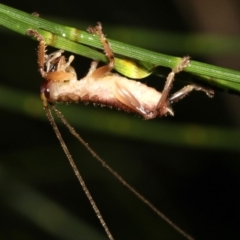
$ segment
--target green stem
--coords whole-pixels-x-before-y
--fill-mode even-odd
[[[91,35],[84,31],[52,22],[4,5],[0,3],[0,24],[5,27],[26,36],[27,29],[34,29],[40,32],[44,37],[49,45],[85,56],[97,60],[106,62],[106,57],[102,54],[86,46],[102,49],[102,47],[98,37]],[[115,68],[126,76],[133,78],[142,78],[152,73],[152,67],[162,66],[171,68],[175,67],[181,58],[158,53],[130,45],[116,41],[108,39],[114,52],[117,56],[121,56],[121,58],[129,58],[135,61],[139,61],[143,64],[148,63],[150,67],[144,69],[143,67],[136,66],[136,71],[142,70],[143,73],[136,77],[136,73],[129,70],[129,66],[125,62],[120,59],[117,59]],[[200,77],[202,81],[218,87],[224,90],[233,90],[239,93],[240,89],[240,72],[208,64],[192,61],[191,64],[184,70],[187,72]]]

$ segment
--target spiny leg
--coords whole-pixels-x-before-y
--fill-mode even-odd
[[[102,31],[102,26],[100,22],[98,22],[96,27],[90,27],[86,30],[90,33],[98,35],[100,38],[100,40],[104,49],[104,51],[109,61],[110,62],[106,65],[96,69],[92,74],[92,77],[96,79],[103,76],[105,74],[109,72],[113,69],[114,65],[114,55],[109,43]]]
[[[45,54],[46,50],[46,44],[44,39],[42,35],[40,34],[35,30],[29,29],[27,32],[28,35],[32,36],[38,40],[39,41],[38,52],[38,65],[39,71],[42,77],[45,78],[46,78],[48,72],[52,71],[51,67],[52,68],[57,64],[58,69],[53,70],[55,71],[59,71],[63,70],[64,71],[69,67],[71,63],[74,59],[74,57],[72,54],[69,58],[67,62],[65,62],[65,57],[61,54],[65,51],[63,50],[59,50],[48,55]],[[46,67],[45,71],[44,69],[44,64]],[[61,61],[60,65],[59,62],[59,61]],[[61,58],[58,60],[56,59]],[[55,62],[53,61],[56,60]]]
[[[169,99],[169,100],[171,103],[176,102],[181,99],[183,98],[189,93],[194,90],[199,91],[204,91],[207,95],[209,97],[213,97],[214,95],[214,91],[211,89],[195,84],[190,84],[192,85],[188,85],[184,87],[172,95]]]
[[[169,103],[177,102],[179,100],[183,98],[189,93],[194,90],[199,91],[204,91],[208,96],[209,97],[213,97],[214,93],[212,89],[202,86],[195,84],[191,84],[184,87],[175,93],[170,97],[168,98],[170,90],[171,90],[172,84],[174,80],[175,74],[180,72],[189,65],[190,61],[190,57],[184,57],[176,68],[175,67],[169,75],[168,75],[161,98],[158,103],[156,111],[162,116],[168,114],[169,112],[172,116],[174,114],[173,113],[169,107]]]
[[[46,44],[44,39],[42,35],[40,34],[35,30],[29,29],[27,32],[28,35],[32,36],[38,40],[39,41],[38,52],[38,65],[39,71],[42,77],[45,78],[47,73],[48,72],[50,71],[53,64],[52,65],[52,61],[60,57],[64,51],[63,50],[59,50],[55,52],[48,55],[44,54],[46,53]],[[44,70],[44,66],[46,63],[46,71]]]
[[[38,69],[42,77],[45,77],[46,73],[44,70],[45,58],[45,54],[46,46],[44,38],[35,30],[29,29],[27,32],[27,34],[34,37],[35,38],[39,41],[38,52]]]
[[[157,114],[161,116],[163,116],[167,114],[168,113],[173,114],[169,107],[169,101],[168,99],[170,90],[171,90],[175,75],[176,74],[182,71],[189,65],[190,61],[190,57],[188,56],[184,57],[183,57],[178,65],[174,68],[172,70],[169,74],[166,81],[161,97],[156,107]]]

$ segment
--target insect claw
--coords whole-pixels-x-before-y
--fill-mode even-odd
[[[32,29],[28,29],[26,32],[26,34],[35,38],[40,42],[45,40],[44,39],[37,31]]]

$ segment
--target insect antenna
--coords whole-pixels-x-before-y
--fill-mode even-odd
[[[92,196],[87,187],[75,163],[61,134],[55,121],[50,108],[48,106],[44,106],[44,109],[46,113],[48,119],[51,124],[56,135],[70,164],[81,186],[91,205],[94,211],[100,222],[106,233],[109,240],[114,240],[114,239],[106,223],[103,218],[102,213],[101,215],[100,211],[92,197]],[[64,121],[62,119],[66,120],[62,117],[59,116],[61,116],[60,112],[56,109],[54,105],[51,105],[52,109],[56,112],[57,115],[69,129],[70,131],[70,125]],[[86,147],[86,143],[82,140],[83,142]]]
[[[56,114],[57,116],[68,129],[73,136],[77,138],[80,143],[91,153],[94,158],[116,178],[139,199],[161,218],[170,225],[174,229],[187,239],[190,240],[194,240],[194,238],[188,234],[179,227],[160,211],[148,200],[142,195],[133,187],[127,182],[125,181],[121,175],[120,175],[107,164],[83,139],[68,122],[63,115],[55,106],[56,105],[50,105],[53,110]],[[65,148],[67,149],[65,143],[60,141],[63,148],[70,162],[77,177],[79,173],[75,164],[68,150],[66,153]],[[57,135],[57,133],[55,129],[54,130],[58,138],[59,138],[58,134],[60,135],[61,139],[62,139],[59,130]],[[92,198],[91,197],[91,201],[95,204]],[[55,125],[56,125],[54,120],[50,121],[51,122],[53,121]],[[80,184],[83,186],[82,184],[79,179]],[[47,110],[51,113],[49,109]],[[93,210],[97,213],[95,209]],[[88,194],[85,191],[86,195]],[[91,202],[92,206],[94,205]],[[83,182],[82,178],[81,179]]]

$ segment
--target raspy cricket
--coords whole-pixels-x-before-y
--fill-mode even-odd
[[[213,91],[204,88],[197,85],[188,85],[174,94],[169,96],[175,74],[185,69],[190,63],[190,57],[184,57],[176,67],[172,69],[168,76],[162,93],[146,85],[136,81],[128,79],[117,74],[111,72],[114,66],[114,55],[109,45],[107,40],[102,32],[102,27],[100,23],[94,28],[88,28],[88,31],[99,36],[109,61],[107,65],[97,68],[98,62],[93,61],[87,75],[78,81],[76,73],[71,64],[74,59],[72,54],[66,62],[62,49],[49,55],[45,55],[45,43],[43,37],[33,30],[29,30],[28,34],[33,36],[40,42],[38,52],[38,61],[40,73],[45,80],[41,88],[41,97],[46,107],[47,102],[89,102],[96,103],[103,106],[109,106],[129,112],[133,112],[139,114],[145,119],[151,119],[160,116],[164,116],[168,114],[174,115],[171,104],[181,99],[193,90],[205,91],[209,97],[213,97]]]
[[[29,29],[27,34],[34,37],[39,41],[38,54],[38,69],[44,81],[41,87],[41,98],[48,117],[71,165],[81,185],[109,239],[114,239],[112,234],[109,229],[92,197],[81,176],[61,135],[59,131],[49,108],[49,105],[69,130],[88,150],[105,167],[136,196],[187,239],[194,239],[177,226],[131,186],[117,173],[102,160],[88,145],[70,125],[59,111],[52,105],[56,102],[89,102],[98,104],[104,106],[114,107],[118,109],[139,114],[145,119],[150,119],[167,115],[174,115],[171,104],[179,100],[184,97],[193,90],[204,91],[210,97],[214,96],[212,91],[196,85],[188,85],[169,97],[170,92],[175,75],[185,69],[190,63],[190,57],[184,57],[174,69],[169,73],[162,93],[146,85],[111,72],[114,67],[114,55],[108,42],[102,31],[102,27],[99,22],[96,27],[87,29],[90,33],[98,35],[100,39],[109,62],[106,66],[97,67],[98,61],[93,61],[89,71],[85,77],[79,80],[74,69],[71,65],[75,57],[72,54],[67,61],[63,55],[63,51],[59,50],[49,55],[46,54],[46,45],[43,37],[35,30]]]
[[[87,239],[105,240],[107,236],[83,192],[52,130],[53,123],[47,122],[46,112],[50,118],[49,109],[56,118],[59,112],[53,112],[57,108],[82,137],[104,160],[172,221],[187,233],[196,239],[237,239],[239,235],[238,226],[239,210],[239,141],[240,137],[238,104],[239,98],[225,91],[240,93],[239,48],[237,35],[218,35],[210,26],[213,21],[209,8],[196,8],[198,12],[207,10],[210,15],[204,22],[208,30],[205,35],[200,26],[201,20],[189,4],[179,4],[175,6],[169,2],[169,9],[164,3],[160,9],[151,4],[133,4],[129,12],[129,4],[121,6],[102,2],[86,2],[79,7],[73,2],[67,2],[65,6],[50,4],[35,5],[21,4],[20,8],[25,11],[0,4],[1,45],[1,81],[0,85],[1,129],[0,177],[1,181],[1,239],[64,239],[68,240]],[[186,239],[168,223],[162,220],[121,184],[94,159],[79,142],[74,139],[59,119],[55,118],[62,135],[113,237],[117,239],[136,239],[140,240],[153,239],[175,240]],[[127,111],[94,101],[56,102],[47,94],[49,89],[55,94],[56,90],[48,87],[53,85],[39,74],[37,56],[37,39],[26,35],[28,30],[35,30],[46,44],[46,48],[43,70],[47,74],[46,63],[50,54],[56,51],[65,50],[60,54],[68,63],[70,55],[74,55],[74,60],[69,64],[75,69],[77,82],[82,81],[89,86],[88,82],[83,80],[90,67],[90,62],[96,59],[99,63],[95,69],[109,62],[105,54],[98,33],[87,33],[86,28],[95,22],[99,18],[103,23],[103,31],[114,54],[114,68],[107,75],[115,74],[129,80],[121,84],[120,78],[111,86],[116,90],[123,88],[126,94],[120,95],[128,105],[131,99],[137,99]],[[137,97],[136,90],[127,86],[132,79],[136,79],[147,87],[154,87],[157,92],[162,93],[167,75],[181,63],[181,56],[191,56],[188,66],[176,74],[166,105],[170,111],[165,115],[146,121],[144,116],[136,108],[148,112],[148,100],[143,102]],[[193,91],[180,102],[170,102],[171,95],[191,82],[219,90],[212,100],[206,97],[205,93]],[[228,16],[235,20],[236,14],[226,15],[220,14],[217,23],[218,29],[228,26],[228,32],[240,24],[227,24]],[[42,102],[39,96],[39,86],[42,82],[43,96],[47,103],[44,112]],[[48,61],[54,72],[60,60]],[[112,91],[116,100],[123,105],[118,93]],[[36,10],[41,13],[40,17],[28,13]],[[160,98],[152,104],[154,110]],[[67,67],[63,72],[70,72]],[[141,70],[149,77],[144,77]],[[75,89],[80,85],[74,84]]]

